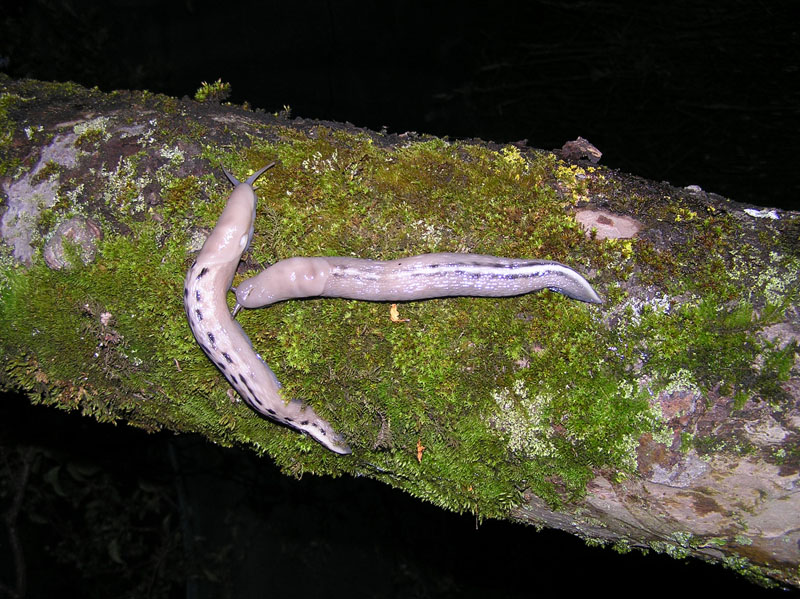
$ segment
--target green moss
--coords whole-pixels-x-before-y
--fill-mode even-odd
[[[221,102],[227,99],[231,93],[231,84],[218,79],[217,81],[211,83],[203,82],[195,94],[194,99],[199,102]]]
[[[683,559],[689,557],[691,553],[690,549],[677,543],[661,541],[654,541],[649,543],[649,547],[657,553],[663,553],[675,559]]]
[[[622,555],[630,553],[632,550],[629,540],[624,538],[616,541],[612,546],[613,550],[618,553]]]
[[[31,180],[31,184],[35,185],[42,181],[55,177],[63,170],[63,167],[54,161],[50,161],[45,166],[41,168]]]
[[[722,563],[724,567],[734,571],[743,576],[751,582],[766,588],[775,588],[779,586],[777,582],[769,576],[768,570],[755,565],[748,559],[744,557],[733,556],[723,558]]]

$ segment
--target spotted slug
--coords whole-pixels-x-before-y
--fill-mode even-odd
[[[234,188],[215,227],[205,242],[196,259],[187,272],[184,290],[184,304],[187,318],[193,334],[201,348],[250,407],[264,416],[308,435],[332,451],[341,454],[350,454],[351,450],[340,435],[335,432],[330,424],[315,413],[312,407],[299,400],[285,401],[281,394],[281,386],[274,373],[254,350],[248,337],[229,312],[226,297],[242,254],[252,239],[257,198],[252,186],[259,176],[275,164],[270,163],[241,183],[224,171]]]

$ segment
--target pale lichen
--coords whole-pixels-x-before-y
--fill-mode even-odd
[[[101,167],[100,174],[107,181],[102,196],[107,205],[115,208],[124,214],[130,215],[142,212],[147,208],[144,196],[144,189],[152,181],[148,175],[138,175],[137,162],[136,157],[131,157],[121,157],[113,170],[107,170],[105,166]]]
[[[111,120],[109,117],[99,116],[93,119],[79,123],[73,126],[73,132],[78,138],[85,137],[92,134],[98,134],[95,137],[99,136],[102,141],[107,141],[112,137],[112,133],[108,130]]]

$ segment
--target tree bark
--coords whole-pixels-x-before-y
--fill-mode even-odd
[[[33,401],[82,410],[101,420],[124,419],[147,430],[197,431],[216,443],[240,444],[271,455],[287,472],[369,475],[449,509],[561,529],[620,550],[636,547],[722,563],[761,583],[800,586],[800,374],[796,350],[800,333],[800,214],[739,204],[698,188],[679,189],[530,147],[372,132],[346,124],[304,120],[231,106],[125,91],[106,94],[75,85],[11,80],[0,74],[0,183],[3,193],[0,281],[0,384],[27,392]],[[239,272],[251,275],[268,263],[295,255],[347,255],[384,260],[431,252],[455,251],[558,260],[585,274],[606,302],[594,308],[548,292],[520,298],[455,298],[403,304],[398,317],[382,304],[330,299],[289,302],[238,316],[257,349],[280,377],[288,396],[304,397],[344,435],[355,452],[336,457],[310,440],[259,418],[242,404],[194,342],[182,308],[183,275],[221,211],[230,189],[219,168],[230,168],[240,179],[276,158],[280,164],[261,178],[255,236]]]

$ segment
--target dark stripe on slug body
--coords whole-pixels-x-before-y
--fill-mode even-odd
[[[229,354],[226,352],[222,352],[223,357],[225,358],[228,363],[233,363],[233,361]]]
[[[203,267],[200,272],[197,276],[196,279],[198,279],[198,280],[204,276],[208,272],[208,268],[207,267]]]
[[[184,287],[184,297],[187,298],[189,292],[188,287]]]
[[[211,342],[212,348],[216,348],[215,338],[213,334],[214,333],[208,332],[207,335],[210,342]]]
[[[240,381],[247,389],[254,398],[256,395],[250,386],[247,380],[244,376],[244,375],[240,373],[239,376]]]
[[[203,319],[202,312],[198,309],[195,310],[198,320],[198,321],[202,321]]]
[[[469,279],[479,279],[477,278],[511,280],[537,278],[543,276],[559,273],[557,271],[545,270],[534,272],[521,273],[512,271],[508,272],[474,272],[462,270],[454,270],[445,272],[413,272],[408,275],[412,277],[443,277],[457,275]]]

